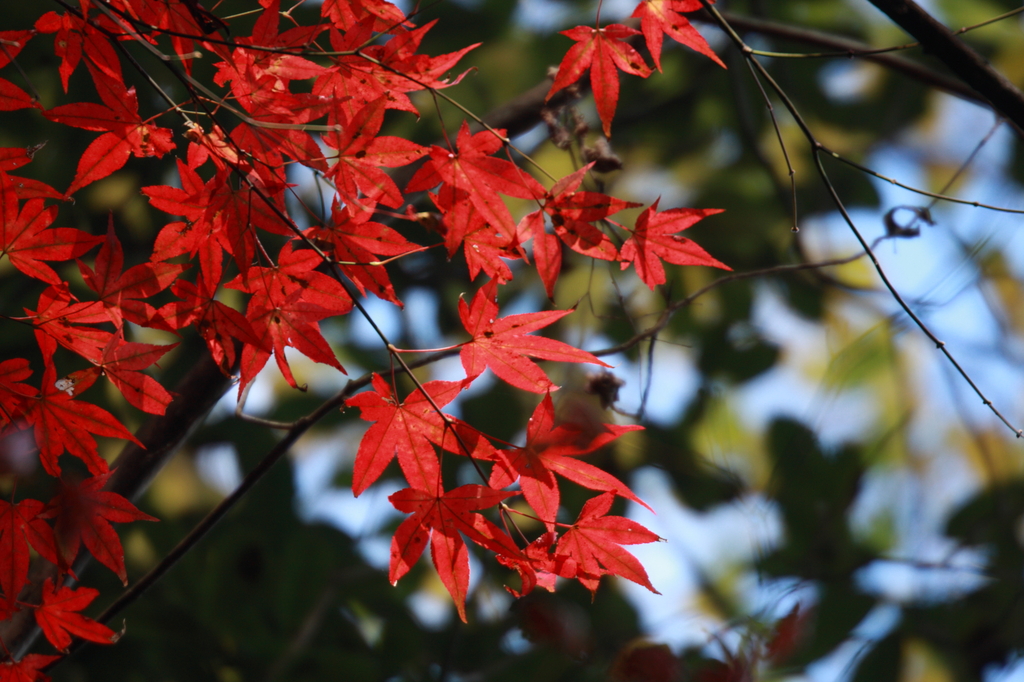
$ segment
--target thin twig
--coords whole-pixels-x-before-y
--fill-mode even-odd
[[[977,93],[957,79],[935,71],[916,62],[898,56],[882,53],[889,48],[879,51],[864,43],[844,37],[800,27],[736,15],[728,12],[719,12],[728,24],[736,30],[777,37],[795,42],[839,50],[843,57],[861,57],[926,84],[975,102],[987,104]],[[709,20],[714,21],[714,16],[709,14]]]
[[[995,70],[984,58],[911,0],[871,0],[872,4],[919,41],[927,52],[940,60],[963,81],[994,107],[998,112],[1012,123],[1018,134],[1024,135],[1024,94],[1002,74]]]
[[[707,0],[700,0],[705,7],[715,18],[763,79],[770,84],[773,90],[785,105],[809,142],[818,174],[828,191],[835,206],[871,261],[877,273],[895,301],[912,320],[927,338],[932,341],[993,414],[1020,438],[1024,436],[1024,431],[1014,426],[986,396],[954,357],[946,346],[910,307],[889,279],[872,249],[855,224],[829,178],[821,160],[822,153],[829,153],[817,139],[789,97],[755,56],[751,54],[751,49]]]
[[[821,152],[828,155],[837,160],[862,172],[911,192],[943,201],[976,207],[999,212],[1014,214],[1024,214],[1024,209],[1016,209],[986,204],[981,202],[957,198],[940,193],[932,192],[911,186],[876,171],[852,160],[832,150],[819,142],[815,147]]]
[[[787,167],[791,194],[791,215],[792,219],[791,232],[799,232],[797,196],[795,173],[775,112],[774,108],[753,68],[747,59],[747,63],[755,82],[764,99],[782,153]]]
[[[632,348],[645,339],[655,337],[668,323],[673,313],[689,305],[702,295],[723,284],[734,281],[768,276],[779,273],[822,268],[850,263],[864,257],[864,252],[847,257],[817,262],[781,265],[757,270],[736,273],[718,278],[689,295],[668,305],[662,312],[656,323],[628,340],[614,346],[589,352],[598,357],[616,354]]]
[[[841,58],[866,57],[921,47],[919,40],[914,42],[882,48],[870,49],[844,49],[834,52],[804,53],[793,53],[759,50],[752,50],[751,54],[772,58],[797,59]],[[953,35],[960,35],[982,27],[987,26],[1012,17],[1024,11],[1024,7],[1019,7],[979,23],[952,31]],[[730,22],[735,24],[727,12],[722,13]],[[796,32],[801,29],[792,29]]]

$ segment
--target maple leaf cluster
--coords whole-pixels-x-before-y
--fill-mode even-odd
[[[718,209],[646,208],[629,228],[609,216],[641,205],[582,188],[593,168],[585,166],[547,188],[512,159],[504,130],[473,131],[463,122],[453,143],[428,147],[381,133],[388,115],[419,114],[409,94],[449,87],[462,79],[448,74],[475,45],[436,57],[418,52],[434,22],[418,27],[388,0],[324,0],[318,23],[302,26],[275,0],[259,0],[263,9],[246,35],[191,0],[80,0],[79,7],[43,14],[31,29],[1,31],[0,69],[12,63],[28,41],[50,34],[64,92],[83,64],[99,101],[66,103],[47,109],[18,85],[0,77],[0,111],[33,109],[52,123],[98,133],[75,163],[75,176],[65,190],[11,172],[29,164],[36,149],[0,149],[0,255],[39,289],[36,307],[8,320],[32,326],[44,369],[37,384],[28,357],[0,361],[0,424],[5,443],[31,441],[47,474],[62,478],[52,500],[0,501],[0,618],[28,607],[51,644],[63,652],[74,637],[111,643],[118,635],[80,613],[97,594],[65,584],[82,546],[126,582],[123,552],[112,523],[152,519],[121,496],[103,489],[111,472],[95,437],[139,442],[116,416],[81,396],[104,377],[128,405],[161,416],[175,398],[147,371],[176,346],[131,341],[134,327],[200,335],[224,374],[237,373],[240,395],[272,357],[290,386],[300,387],[285,356],[288,347],[340,372],[345,370],[319,328],[323,320],[348,314],[368,294],[400,306],[386,262],[435,246],[464,255],[470,278],[488,277],[469,302],[460,299],[459,316],[469,338],[458,346],[466,377],[460,381],[429,381],[400,400],[392,383],[374,374],[371,390],[347,399],[371,425],[358,448],[352,488],[358,496],[396,459],[409,487],[391,496],[394,507],[408,515],[393,537],[390,579],[400,580],[428,545],[440,576],[465,620],[469,540],[521,576],[520,596],[538,585],[553,590],[556,577],[575,579],[595,591],[602,575],[618,575],[654,590],[642,566],[623,546],[654,541],[658,537],[630,519],[608,514],[616,497],[643,504],[626,484],[581,458],[640,426],[558,421],[550,392],[558,389],[535,360],[606,365],[596,357],[561,341],[532,334],[573,312],[568,309],[500,316],[497,291],[514,277],[512,262],[534,263],[550,298],[554,295],[564,249],[634,270],[650,289],[667,281],[663,263],[727,267],[678,233]],[[161,157],[174,154],[177,182],[142,188],[152,207],[176,218],[159,229],[148,261],[128,266],[112,218],[104,236],[55,225],[61,203],[136,158]],[[626,39],[638,31],[613,25],[564,32],[576,41],[560,67],[550,94],[577,82],[588,69],[606,135],[618,100],[618,69],[647,78],[652,71]],[[541,396],[521,447],[508,447],[440,410],[488,369],[513,387]],[[139,92],[125,81],[121,48],[133,41],[161,54],[188,90],[188,101],[148,115],[141,113]],[[635,12],[658,70],[663,33],[719,61],[681,13],[700,8],[696,0],[643,0]],[[289,211],[289,166],[306,166],[334,191],[328,216],[308,210],[301,229]],[[484,483],[446,489],[440,475],[443,454],[471,457]],[[21,601],[28,579],[30,548],[58,569],[37,603]],[[560,520],[559,477],[597,492],[571,524]],[[515,514],[504,501],[519,494],[546,530],[532,542],[510,533]],[[0,679],[38,679],[53,657],[34,655],[0,665]],[[440,243],[417,245],[396,229],[394,218],[403,216],[431,225]],[[198,84],[191,76],[198,48],[215,58],[213,84]],[[538,208],[516,221],[505,202],[507,197],[531,200]],[[403,189],[385,170],[421,163]],[[89,476],[77,482],[63,472],[67,456],[79,460]],[[436,215],[411,207],[418,192],[427,192]],[[224,303],[223,289],[238,291],[244,310]],[[69,261],[76,261],[80,281],[69,282]],[[497,507],[501,527],[481,512]]]
[[[612,24],[602,27],[578,26],[560,33],[578,42],[565,54],[546,99],[551,98],[555,93],[576,83],[588,69],[599,116],[605,135],[611,137],[611,125],[618,101],[620,88],[618,70],[647,79],[653,72],[637,50],[627,40],[633,36],[642,34],[657,70],[661,71],[661,54],[665,35],[710,58],[725,69],[725,64],[720,60],[700,34],[680,12],[692,12],[704,9],[701,0],[642,0],[630,16],[641,20],[641,31],[619,24]]]

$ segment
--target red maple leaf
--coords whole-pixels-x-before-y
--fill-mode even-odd
[[[138,157],[155,156],[159,158],[175,147],[172,141],[172,131],[143,122],[138,113],[138,102],[134,87],[127,89],[120,82],[110,79],[103,82],[113,92],[103,98],[107,105],[86,102],[59,106],[43,112],[46,117],[56,122],[93,131],[107,131],[88,146],[79,161],[75,177],[65,194],[69,196],[86,185],[107,176],[123,167],[130,155]],[[99,90],[104,96],[104,87]]]
[[[59,456],[65,452],[82,459],[93,474],[103,474],[109,467],[99,455],[93,434],[103,436],[129,440],[141,445],[127,429],[112,415],[96,405],[77,400],[75,396],[88,388],[95,380],[97,375],[94,370],[86,370],[69,381],[58,383],[54,365],[47,362],[43,375],[41,391],[30,400],[23,416],[33,427],[42,465],[50,476],[59,476],[61,471],[58,461]]]
[[[488,483],[493,488],[502,489],[519,480],[525,499],[550,530],[554,530],[560,502],[560,491],[555,477],[556,473],[589,489],[611,492],[650,508],[632,492],[626,484],[599,468],[578,459],[579,456],[593,452],[628,432],[643,429],[640,425],[624,426],[601,424],[599,431],[571,423],[555,424],[554,406],[549,393],[536,408],[527,425],[526,444],[521,448],[500,451],[505,457],[497,460]]]
[[[316,98],[304,94],[294,96],[294,101],[289,108],[289,114],[253,115],[254,124],[240,123],[230,134],[230,149],[244,150],[246,157],[256,161],[254,168],[263,183],[269,183],[273,180],[283,182],[287,179],[284,170],[287,157],[321,172],[329,170],[321,148],[310,134],[304,130],[292,128],[277,128],[275,124],[295,125],[308,122],[320,116],[327,105]]]
[[[224,26],[222,21],[200,6],[197,1],[183,2],[176,0],[148,0],[127,5],[130,11],[137,11],[139,20],[145,24],[166,31],[170,37],[171,44],[176,54],[180,56],[186,71],[191,75],[192,58],[195,53],[194,40],[188,36],[199,36],[211,33]]]
[[[465,603],[469,581],[468,550],[460,534],[464,533],[472,539],[490,544],[489,540],[480,534],[471,512],[491,507],[517,493],[500,491],[481,485],[464,485],[442,494],[439,483],[431,488],[432,492],[411,488],[401,490],[388,497],[397,510],[413,514],[400,524],[392,539],[389,578],[393,585],[412,568],[430,540],[432,559],[441,580],[452,597],[462,621],[466,622]]]
[[[658,594],[651,584],[644,568],[636,558],[621,546],[654,542],[662,539],[638,523],[624,517],[606,515],[615,499],[614,493],[606,493],[586,501],[574,525],[559,539],[556,554],[575,560],[577,568],[577,579],[593,593],[597,588],[601,576],[608,574],[626,578]]]
[[[232,256],[241,273],[246,275],[256,252],[254,226],[276,234],[292,237],[296,234],[280,215],[286,215],[283,200],[283,184],[277,187],[261,186],[250,176],[256,187],[244,182],[237,189],[230,181],[231,173],[224,171],[219,173],[205,186],[209,199],[201,222]],[[207,271],[210,281],[219,280],[219,272],[213,277],[213,271]],[[273,208],[264,197],[275,203]],[[200,250],[201,259],[204,251]]]
[[[91,21],[83,20],[82,14],[87,14],[84,6],[81,12],[67,12],[61,16],[53,12],[47,12],[36,21],[35,28],[42,33],[55,33],[54,48],[55,56],[61,59],[59,71],[65,94],[68,90],[69,79],[84,55],[88,67],[101,97],[105,96],[103,80],[124,83],[116,51],[111,41],[92,24],[95,19]],[[108,24],[107,28],[119,33],[118,29]]]
[[[310,228],[309,235],[316,238],[321,246],[328,244],[327,250],[338,249],[343,251],[357,249],[371,255],[395,256],[415,251],[420,248],[393,229],[382,224],[370,220],[374,212],[371,210],[365,211],[351,205],[342,206],[336,198],[332,206],[332,218],[330,226]]]
[[[279,34],[279,0],[263,2],[264,10],[255,24],[251,38],[237,38],[235,49],[229,53],[226,47],[215,43],[207,44],[225,60],[216,64],[217,72],[213,80],[220,85],[230,82],[231,91],[236,101],[253,118],[253,124],[244,121],[231,133],[232,153],[242,150],[255,163],[255,168],[265,180],[282,171],[282,158],[286,155],[320,171],[327,171],[327,165],[317,144],[309,133],[296,127],[278,127],[273,124],[301,125],[321,116],[331,102],[307,93],[293,93],[288,90],[290,80],[311,78],[324,74],[326,68],[297,55],[285,53],[289,48],[297,52],[309,48],[318,34],[327,28],[323,25],[297,26]],[[252,45],[257,49],[249,49],[244,45]]]
[[[118,328],[122,328],[124,318],[139,325],[171,330],[152,306],[138,299],[148,298],[169,287],[188,266],[184,264],[157,263],[146,263],[134,266],[123,272],[124,258],[123,249],[114,232],[112,213],[109,218],[106,239],[94,262],[95,271],[78,260],[79,269],[87,286],[98,294],[112,320]]]
[[[186,217],[190,221],[197,221],[202,217],[206,209],[207,200],[203,198],[204,182],[197,172],[181,159],[176,159],[181,188],[163,185],[142,187],[141,192],[148,196],[152,205],[157,208],[172,215],[178,215]],[[166,258],[159,258],[154,255],[154,260],[163,260]],[[187,252],[183,250],[173,255]]]
[[[651,74],[651,70],[634,48],[623,40],[641,32],[619,24],[612,24],[602,28],[579,26],[560,33],[578,42],[568,50],[560,65],[553,84],[546,98],[550,99],[558,91],[576,83],[589,67],[591,83],[599,116],[602,122],[605,136],[611,137],[611,125],[619,96],[619,83],[618,70],[645,78]]]
[[[0,51],[0,68],[7,66],[21,51],[32,37],[36,34],[36,30],[6,30],[0,32],[0,40],[3,41],[4,49]]]
[[[509,161],[491,156],[505,145],[498,136],[487,130],[470,135],[468,124],[464,121],[457,136],[457,152],[434,145],[430,151],[430,157],[412,178],[406,188],[406,192],[432,189],[442,182],[455,190],[465,191],[485,222],[503,233],[515,234],[515,226],[510,213],[499,194],[526,199],[540,198],[545,194],[544,188],[530,175]],[[505,130],[497,130],[498,135],[504,135]]]
[[[280,0],[264,0],[262,13],[255,23],[251,37],[238,38],[235,43],[240,46],[249,45],[268,48],[278,48],[274,50],[252,50],[236,46],[235,55],[244,55],[251,60],[239,71],[233,71],[233,75],[249,79],[258,78],[263,75],[269,75],[283,83],[295,79],[303,80],[321,75],[325,68],[298,55],[285,53],[285,48],[293,48],[297,51],[309,48],[318,35],[328,27],[323,25],[297,26],[279,33],[280,14]],[[214,78],[221,85],[224,78],[222,74]],[[222,63],[214,66],[221,68],[228,66]],[[284,94],[281,88],[276,88],[278,94]]]
[[[576,576],[576,562],[565,556],[560,556],[550,553],[558,535],[554,532],[546,532],[532,542],[518,554],[510,553],[500,553],[495,556],[499,563],[517,571],[521,580],[521,587],[518,591],[506,586],[507,590],[517,598],[528,595],[535,587],[539,586],[551,592],[555,591],[556,577],[572,578]]]
[[[312,360],[344,371],[327,342],[320,333],[318,321],[327,317],[346,313],[352,309],[351,299],[338,281],[313,270],[322,263],[322,258],[313,250],[294,251],[290,242],[281,248],[276,268],[251,267],[245,276],[240,275],[224,286],[253,294],[248,305],[246,316],[259,343],[255,345],[246,344],[242,353],[240,392],[264,366],[272,353],[282,374],[292,387],[298,387],[285,356],[285,347],[294,347]]]
[[[323,263],[322,256],[312,249],[294,248],[299,242],[286,242],[279,252],[276,267],[251,267],[244,278],[241,274],[224,286],[253,294],[255,300],[261,297],[273,299],[278,296],[288,296],[299,293],[303,302],[313,304],[327,311],[341,315],[348,313],[353,307],[352,300],[345,288],[335,279],[315,270]]]
[[[29,321],[34,325],[36,338],[45,362],[49,363],[59,344],[92,362],[98,361],[105,346],[110,342],[111,332],[85,325],[109,322],[109,317],[102,303],[98,301],[80,302],[72,296],[66,282],[56,286],[47,287],[40,295],[36,311],[25,309]]]
[[[638,4],[631,17],[641,18],[641,29],[656,68],[661,71],[660,57],[663,43],[663,34],[667,34],[678,42],[710,58],[724,68],[727,68],[710,47],[706,41],[685,17],[681,16],[678,12],[691,12],[704,9],[700,0],[643,0]]]
[[[19,661],[8,660],[0,663],[0,682],[49,682],[51,678],[40,671],[62,656],[34,654],[27,654]]]
[[[319,320],[335,315],[335,312],[301,300],[301,291],[286,296],[270,298],[252,299],[247,310],[247,317],[255,335],[261,342],[257,345],[246,344],[242,350],[240,393],[255,377],[273,354],[278,368],[291,387],[299,388],[284,353],[287,347],[294,347],[315,362],[329,365],[343,372],[343,368],[319,330]]]
[[[325,0],[322,4],[321,10],[322,16],[331,20],[338,29],[347,31],[368,18],[372,18],[371,25],[374,31],[392,31],[402,26],[406,19],[404,13],[396,6],[386,0]]]
[[[205,184],[195,171],[179,161],[178,168],[182,183],[182,189],[165,186],[152,186],[142,189],[155,207],[172,214],[184,216],[188,222],[167,224],[158,235],[151,260],[162,261],[185,253],[198,254],[202,271],[208,283],[220,282],[223,269],[222,248],[232,255],[241,273],[246,275],[256,252],[254,226],[279,235],[292,237],[296,234],[281,216],[286,215],[283,200],[283,184],[273,187],[261,185],[262,180],[250,174],[248,178],[256,188],[246,182],[236,189],[231,181],[232,173],[225,168],[221,169]]]
[[[35,619],[43,633],[52,645],[59,650],[66,653],[73,640],[72,635],[101,644],[113,644],[121,637],[108,627],[78,613],[88,606],[99,594],[98,590],[86,587],[75,589],[65,586],[55,587],[52,578],[47,578],[43,585],[42,602],[35,610]]]
[[[416,53],[426,35],[439,20],[435,19],[423,25],[406,31],[399,31],[372,55],[381,61],[386,81],[385,88],[402,92],[423,90],[427,88],[440,89],[450,87],[460,82],[469,70],[453,78],[448,78],[447,74],[465,54],[477,47],[480,43],[473,44],[453,52],[436,56],[432,56]],[[365,54],[371,54],[371,47]]]
[[[14,191],[17,198],[21,200],[42,199],[48,199],[63,200],[63,194],[50,186],[40,181],[28,178],[12,176],[8,175],[14,185]]]
[[[0,218],[2,225],[0,236],[0,256],[7,255],[12,265],[25,274],[53,285],[60,285],[62,280],[55,271],[41,261],[65,261],[81,256],[103,240],[102,236],[94,236],[74,228],[49,228],[57,214],[57,206],[45,207],[42,199],[32,199],[26,202],[19,214],[19,203],[13,179],[4,172],[0,171]]]
[[[332,108],[336,111],[340,109],[350,118],[356,114],[363,104],[385,96],[388,108],[406,111],[418,114],[418,110],[405,93],[389,87],[393,77],[386,69],[376,63],[381,55],[382,46],[371,44],[378,32],[373,29],[374,21],[373,17],[365,17],[345,32],[331,30],[329,34],[332,50],[342,55],[333,59],[333,64],[324,75],[316,79],[312,88],[312,94],[332,100]],[[357,50],[364,52],[372,61],[353,53]],[[329,7],[329,1],[324,3],[323,8]],[[338,5],[347,5],[349,2],[339,2]]]
[[[468,381],[430,381],[398,403],[389,383],[378,374],[374,374],[372,380],[374,390],[361,393],[347,400],[346,406],[360,408],[363,420],[374,422],[362,439],[355,460],[352,486],[353,494],[357,496],[378,479],[388,465],[396,456],[403,473],[410,485],[421,490],[433,490],[439,485],[440,468],[433,444],[452,452],[460,452],[460,443],[452,427],[457,421],[438,413],[434,406],[442,407],[450,402],[468,385]]]
[[[526,313],[496,319],[499,311],[496,301],[497,282],[492,280],[479,289],[470,305],[460,298],[459,313],[462,324],[474,338],[462,346],[460,357],[468,377],[476,378],[488,367],[500,378],[512,385],[536,393],[544,393],[557,388],[530,358],[577,363],[588,363],[611,367],[591,354],[559,341],[527,334],[549,325],[574,311],[573,310]]]
[[[111,472],[83,480],[78,484],[62,481],[61,490],[49,503],[39,517],[55,519],[54,531],[57,549],[58,566],[63,573],[69,570],[83,543],[96,560],[116,573],[125,585],[127,580],[121,543],[116,532],[110,524],[139,520],[154,521],[159,520],[140,511],[130,502],[119,494],[102,490]]]
[[[359,19],[357,24],[342,32],[331,30],[330,35],[332,49],[339,54],[326,74],[315,81],[311,92],[316,96],[336,100],[350,118],[366,103],[383,96],[387,98],[387,108],[408,111],[418,116],[419,112],[405,93],[431,88],[441,89],[458,83],[465,73],[453,79],[446,79],[445,75],[466,53],[480,44],[475,44],[454,52],[434,57],[415,54],[427,32],[435,25],[435,20],[415,29],[399,31],[384,44],[375,44],[378,32],[382,27],[375,28],[376,18],[367,16]]]
[[[189,168],[196,169],[205,164],[207,160],[212,160],[218,171],[223,171],[230,167],[242,174],[249,173],[253,168],[249,158],[242,149],[238,146],[237,141],[230,139],[219,125],[213,124],[210,132],[206,133],[200,124],[191,123],[185,133],[185,137],[190,140],[187,156]]]
[[[166,353],[179,344],[159,345],[125,341],[122,329],[115,334],[111,336],[100,357],[95,363],[96,367],[85,372],[101,373],[107,376],[130,404],[147,413],[162,415],[174,397],[152,377],[140,371],[153,365]]]
[[[513,279],[512,271],[503,259],[515,260],[526,258],[516,234],[500,230],[489,224],[470,199],[469,192],[444,185],[438,194],[430,193],[430,197],[441,213],[442,220],[431,219],[426,225],[443,236],[450,258],[462,247],[471,281],[482,271],[499,283],[505,283]],[[432,214],[424,214],[430,219]]]
[[[555,283],[561,270],[562,255],[559,239],[575,251],[592,258],[610,261],[617,260],[618,252],[608,236],[591,224],[621,210],[636,207],[642,204],[624,201],[598,192],[578,191],[586,174],[592,166],[592,162],[560,180],[547,192],[542,209],[527,214],[521,221],[517,229],[521,239],[525,241],[532,233],[534,261],[549,297],[553,299]],[[544,214],[549,215],[555,235],[545,232]]]
[[[36,394],[36,389],[22,382],[32,374],[28,360],[21,358],[13,358],[0,363],[0,415],[8,425],[20,416],[27,398]]]
[[[632,235],[623,246],[620,253],[621,269],[625,270],[630,263],[634,264],[638,276],[653,290],[655,286],[666,282],[666,275],[661,260],[680,265],[702,265],[731,270],[728,266],[710,256],[706,251],[691,240],[674,234],[688,228],[706,216],[722,213],[722,209],[707,209],[675,208],[658,213],[658,199],[653,205],[641,213],[636,222]]]
[[[254,345],[260,344],[248,321],[242,314],[216,299],[216,286],[208,286],[201,271],[195,284],[179,278],[172,286],[170,291],[183,300],[167,304],[158,311],[158,316],[175,330],[193,325],[205,341],[213,358],[225,375],[230,374],[235,364],[236,357],[235,340]]]
[[[43,558],[57,564],[55,542],[52,527],[37,516],[45,508],[42,502],[32,499],[26,499],[14,504],[0,499],[0,584],[9,610],[14,610],[17,597],[28,580],[29,562],[30,558],[29,549],[30,544]]]
[[[314,240],[318,247],[332,258],[363,295],[368,290],[380,298],[401,306],[385,267],[377,256],[397,256],[421,249],[393,229],[370,219],[373,214],[372,210],[361,210],[351,203],[341,208],[336,198],[332,206],[332,217],[329,225],[310,228],[304,232],[305,236]],[[365,206],[368,202],[364,199],[361,203]]]
[[[37,107],[38,105],[34,99],[26,92],[16,85],[5,79],[0,79],[0,111],[11,111],[21,109]]]
[[[142,188],[142,193],[148,196],[151,204],[159,210],[186,218],[186,222],[172,222],[163,227],[157,237],[151,260],[162,261],[187,253],[193,256],[199,253],[200,267],[206,281],[213,283],[220,283],[222,271],[222,251],[221,242],[214,230],[212,218],[208,220],[208,211],[211,196],[225,179],[219,172],[205,184],[198,173],[178,158],[177,163],[181,188],[166,186],[150,186]]]
[[[30,95],[14,84],[4,79],[0,79],[0,111],[10,111],[39,106]],[[27,42],[36,32],[31,30],[9,30],[0,32],[0,41],[4,48],[0,52],[0,69],[9,64],[21,51]],[[9,166],[0,165],[3,170],[8,170],[16,166]]]
[[[21,167],[30,163],[35,154],[43,145],[42,144],[28,147],[6,147],[0,148],[0,171],[9,171]]]
[[[335,162],[325,176],[335,181],[339,197],[346,203],[364,203],[357,197],[360,190],[369,200],[391,207],[400,207],[403,202],[402,195],[395,183],[380,167],[397,167],[409,164],[426,154],[427,149],[413,142],[395,136],[377,136],[383,122],[387,99],[383,96],[368,103],[349,119],[340,107],[328,122],[341,130],[324,134],[323,141],[338,152],[327,159]]]

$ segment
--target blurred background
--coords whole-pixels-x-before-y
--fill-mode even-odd
[[[644,680],[1024,680],[1018,652],[1024,650],[1024,471],[1021,446],[887,292],[867,257],[838,266],[774,272],[721,284],[678,310],[657,337],[605,358],[623,384],[614,414],[585,391],[588,367],[549,364],[558,411],[647,426],[587,459],[624,479],[658,514],[619,502],[616,508],[667,540],[633,548],[661,595],[606,577],[595,599],[576,584],[516,601],[502,587],[518,581],[489,556],[473,557],[469,625],[460,623],[432,567],[424,560],[394,588],[386,581],[390,536],[401,519],[386,498],[403,484],[396,469],[356,500],[348,488],[355,451],[367,425],[354,410],[338,412],[316,426],[216,529],[124,616],[126,634],[115,647],[88,647],[53,671],[56,680]],[[795,231],[787,165],[761,91],[740,55],[718,28],[690,14],[728,70],[667,39],[660,73],[646,80],[625,76],[609,149],[622,168],[598,175],[601,191],[650,205],[725,208],[685,233],[738,273],[856,256],[861,249],[815,170],[807,141],[774,92],[769,95],[794,175],[799,232]],[[824,167],[857,227],[874,248],[893,285],[1011,424],[1024,425],[1024,220],[1021,215],[931,199],[828,158]],[[840,57],[760,57],[820,141],[839,155],[907,185],[1017,211],[1024,209],[1022,140],[987,108],[876,62]],[[481,42],[458,66],[476,69],[448,94],[481,115],[539,84],[573,43],[556,31],[594,22],[591,0],[455,0],[419,6],[418,24],[438,18],[422,49],[433,56]],[[231,391],[139,502],[162,522],[121,527],[130,580],[150,569],[271,447],[279,433],[236,419]],[[720,270],[668,266],[668,284],[653,293],[632,274],[567,252],[553,305],[579,308],[549,333],[593,351],[619,345],[656,322],[666,306],[723,276]],[[813,37],[852,40],[880,49],[912,41],[865,0],[721,0],[718,8],[748,20],[740,34],[756,50],[784,53],[834,52]],[[455,308],[460,293],[476,291],[463,260],[435,249],[400,260],[389,269],[405,309],[371,298],[363,303],[398,347],[439,348],[465,339]],[[130,265],[145,259],[166,216],[150,208],[139,188],[176,181],[171,157],[136,160],[61,207],[58,222],[101,234],[111,210]],[[93,138],[24,111],[8,114],[0,146],[46,144],[22,173],[62,188],[70,184],[75,159]],[[285,422],[310,412],[347,380],[296,353],[288,359],[307,393],[292,391],[271,363],[258,378],[245,406],[248,413]],[[483,376],[447,410],[488,433],[518,444],[538,398]],[[593,99],[588,95],[552,116],[559,126],[588,125],[565,150],[556,147],[544,122],[519,133],[514,141],[557,178],[574,171],[586,149],[602,151]],[[350,377],[389,368],[388,354],[365,321],[353,314],[321,325]],[[1024,15],[1014,15],[961,36],[1013,82],[1024,86]],[[17,60],[47,106],[93,99],[92,86],[80,72],[63,95],[47,36],[36,38]],[[382,132],[430,143],[457,129],[465,114],[418,92],[420,118],[392,111]],[[951,28],[971,26],[1017,8],[1020,2],[936,0],[921,4]],[[515,262],[513,281],[503,289],[503,315],[550,306],[534,270]],[[23,281],[0,263],[0,297],[6,315],[21,315]],[[161,361],[167,386],[187,370],[198,346],[193,338]],[[39,10],[19,2],[5,9],[4,29],[29,27]],[[132,428],[144,418],[113,393],[95,398]],[[421,380],[463,378],[457,357],[420,369]],[[110,601],[120,589],[113,575],[92,569],[82,578]],[[139,75],[125,71],[148,115],[164,108]],[[0,340],[4,357],[29,353],[31,335],[19,330]],[[291,179],[312,206],[323,186],[299,169]],[[478,482],[468,463],[445,459],[447,481]],[[589,493],[565,482],[562,497],[570,520]],[[603,3],[602,22],[623,20],[634,8],[627,0]],[[944,75],[942,65],[912,47],[894,55]],[[138,59],[172,93],[177,85],[147,53]],[[437,239],[413,223],[393,223],[411,239],[425,245]],[[240,14],[255,4],[226,0],[215,9],[219,17]],[[309,2],[291,12],[301,22],[314,21],[320,8]],[[166,343],[172,336],[137,328],[135,340]],[[640,208],[614,216],[630,226]],[[211,64],[199,61],[195,74],[209,78]],[[532,208],[512,199],[517,217]],[[81,282],[74,265],[61,275]]]

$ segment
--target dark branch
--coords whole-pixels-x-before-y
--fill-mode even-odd
[[[135,435],[145,448],[128,442],[113,465],[114,471],[105,488],[133,500],[141,496],[152,479],[204,419],[208,412],[230,386],[230,379],[222,373],[207,352],[201,358],[174,389],[176,396],[163,415],[153,415]],[[17,660],[26,652],[40,632],[31,609],[24,609],[0,624],[0,639]],[[22,600],[31,603],[39,603],[43,581],[56,576],[56,567],[38,557],[32,564],[29,584],[20,596]],[[84,551],[74,565],[75,573],[80,575],[90,557]]]
[[[835,50],[848,56],[867,60],[908,76],[925,84],[978,103],[989,104],[986,100],[975,91],[958,80],[937,72],[909,59],[890,54],[879,53],[867,44],[851,39],[831,34],[781,23],[750,18],[721,11],[721,16],[738,32],[751,32],[776,37],[793,42]],[[712,20],[708,14],[708,21]]]
[[[1004,76],[997,71],[981,56],[911,0],[870,0],[874,5],[921,43],[924,50],[939,59],[962,80],[987,101],[1002,115],[1013,123],[1019,134],[1024,134],[1024,95]]]

